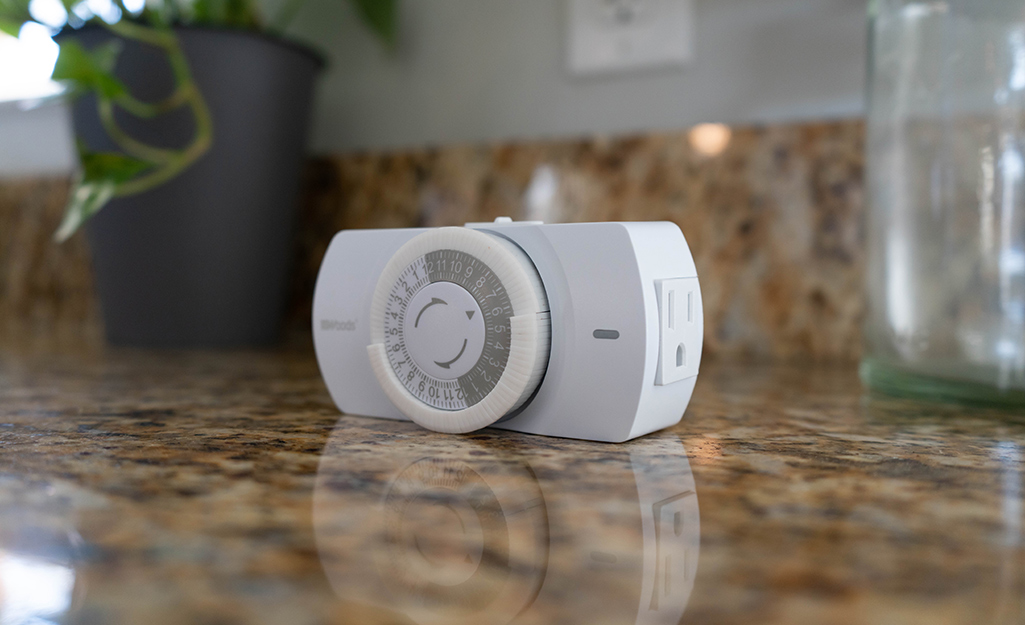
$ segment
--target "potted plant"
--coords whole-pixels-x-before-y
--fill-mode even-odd
[[[81,165],[71,189],[57,240],[65,240],[86,222],[107,338],[114,344],[185,347],[271,344],[277,337],[286,293],[294,215],[314,83],[323,62],[317,53],[280,35],[304,0],[288,0],[277,17],[265,26],[252,0],[165,0],[130,10],[124,0],[114,0],[106,14],[94,16],[85,0],[62,0],[68,21],[56,39],[61,48],[52,77],[67,86],[63,97],[75,98],[72,115]],[[365,23],[389,46],[395,38],[396,0],[350,0]],[[28,0],[0,0],[0,29],[16,33],[23,23],[33,19]]]

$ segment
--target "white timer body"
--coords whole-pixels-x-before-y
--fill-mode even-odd
[[[700,290],[693,258],[678,226],[668,222],[547,224],[502,220],[470,224],[465,228],[350,230],[339,232],[328,247],[316,284],[313,307],[313,335],[319,365],[332,398],[344,413],[384,418],[411,419],[431,430],[465,432],[489,426],[536,434],[610,442],[621,442],[678,423],[693,393],[701,355],[703,324]]]

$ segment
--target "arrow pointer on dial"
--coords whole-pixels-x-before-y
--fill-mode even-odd
[[[469,341],[465,338],[462,347],[457,356],[451,360],[444,362],[438,362],[433,363],[445,369],[449,369],[451,365],[460,358],[463,354]]]
[[[448,303],[440,298],[435,297],[421,309],[416,318],[414,325],[414,327],[418,327],[419,320],[426,310],[430,307],[437,304],[448,305]]]

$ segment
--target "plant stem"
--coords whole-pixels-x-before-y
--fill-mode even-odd
[[[144,102],[127,93],[118,96],[112,101],[119,106],[137,117],[148,118],[153,118],[182,106],[187,102],[189,89],[194,88],[190,85],[182,85],[166,99],[152,103]]]
[[[210,148],[213,136],[212,121],[209,109],[193,78],[186,58],[173,31],[142,26],[123,20],[113,24],[106,25],[111,31],[123,37],[162,48],[169,59],[177,87],[175,93],[164,101],[153,104],[144,103],[129,95],[120,96],[114,100],[99,97],[98,103],[101,119],[107,132],[127,153],[158,165],[157,169],[127,182],[117,185],[114,196],[123,196],[136,194],[152,189],[172,178],[192,164]],[[172,150],[148,146],[132,138],[116,124],[113,114],[114,103],[134,113],[133,109],[148,113],[142,117],[149,117],[185,104],[189,105],[196,123],[195,135],[191,143],[184,150]]]
[[[145,43],[168,50],[178,48],[177,38],[170,28],[163,29],[137,24],[126,20],[122,20],[112,24],[102,22],[103,26],[120,36]]]
[[[105,131],[116,144],[128,154],[152,163],[167,163],[174,160],[180,154],[180,150],[166,149],[150,146],[133,138],[118,125],[115,119],[113,107],[114,102],[109,99],[100,97],[98,101],[98,110],[100,119]]]

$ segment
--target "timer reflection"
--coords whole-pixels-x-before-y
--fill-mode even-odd
[[[678,437],[664,432],[618,446],[595,445],[593,454],[562,440],[486,430],[463,438],[426,432],[409,423],[343,417],[335,428],[319,465],[314,501],[314,526],[321,563],[336,594],[349,605],[393,613],[420,625],[534,623],[677,623],[684,613],[697,571],[700,535],[697,495],[686,453]]]

